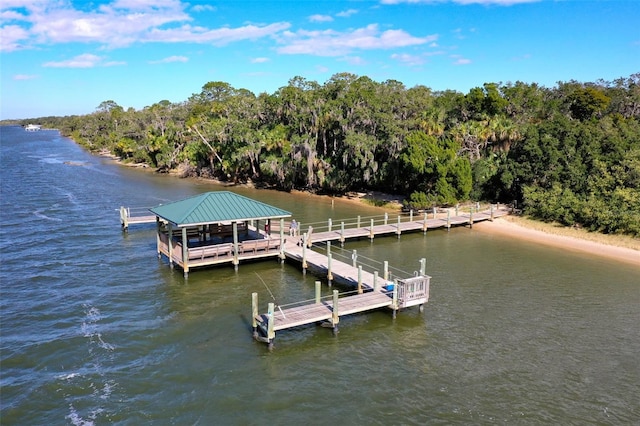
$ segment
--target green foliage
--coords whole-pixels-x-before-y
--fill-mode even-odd
[[[517,201],[532,216],[569,225],[578,224],[595,231],[640,235],[640,74],[610,82],[582,83],[571,81],[549,88],[520,82],[504,84],[487,83],[464,94],[454,91],[433,92],[423,85],[408,89],[396,80],[377,82],[368,77],[340,72],[322,84],[298,76],[274,93],[256,95],[223,82],[209,82],[185,102],[175,103],[164,100],[138,111],[123,108],[112,100],[103,101],[93,113],[84,116],[46,117],[39,121],[47,127],[55,127],[91,151],[108,150],[128,161],[145,162],[163,172],[185,164],[196,175],[238,182],[249,181],[290,191],[294,188],[332,193],[371,189],[409,195],[408,203],[414,208],[449,205],[470,199],[506,202]]]

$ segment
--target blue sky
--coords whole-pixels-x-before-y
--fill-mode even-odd
[[[435,90],[453,89],[464,93],[487,82],[534,82],[551,88],[559,81],[610,81],[640,72],[640,1],[466,0],[311,0],[258,1],[226,0],[221,1],[139,0],[77,1],[63,0],[1,0],[0,11],[1,119],[92,113],[102,101],[113,100],[125,108],[139,109],[165,99],[174,102],[185,101],[210,81],[224,81],[236,88],[245,88],[257,94],[262,92],[273,93],[297,75],[322,84],[336,73],[345,72],[367,76],[377,81],[397,80],[409,87],[422,84]]]

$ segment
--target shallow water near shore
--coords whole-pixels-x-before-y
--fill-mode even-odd
[[[301,273],[299,265],[269,261],[192,271],[187,279],[156,258],[154,225],[140,225],[123,235],[119,225],[118,206],[149,207],[212,190],[227,189],[292,212],[301,224],[381,214],[379,209],[300,194],[220,186],[142,172],[87,153],[55,132],[25,132],[20,128],[1,127],[1,261],[0,277],[2,424],[336,424],[632,424],[640,422],[640,327],[640,269],[629,264],[461,228],[351,242],[331,249],[348,257],[354,248],[365,262],[376,266],[386,260],[392,268],[410,272],[418,269],[420,258],[427,258],[427,273],[432,276],[430,300],[422,314],[415,308],[400,312],[395,320],[386,310],[341,319],[339,335],[315,325],[277,333],[274,351],[252,340],[250,329],[251,292],[257,292],[264,307],[273,294],[280,305],[313,298],[315,276]]]

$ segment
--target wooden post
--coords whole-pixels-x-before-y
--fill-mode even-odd
[[[284,241],[285,243],[284,236],[284,218],[281,218],[280,221],[280,259],[283,260],[285,259],[284,250]]]
[[[362,284],[362,267],[360,264],[358,267],[358,282],[357,286],[358,294],[362,294],[363,293]]]
[[[333,301],[332,322],[334,335],[338,333],[339,316],[338,305],[338,298],[339,300],[338,294],[339,294],[338,290],[333,290]]]
[[[474,210],[472,206],[470,209],[469,223],[469,227],[472,228],[473,226],[473,212]]]
[[[396,233],[398,237],[399,238],[401,234],[400,223],[401,225],[401,217],[399,214],[397,217],[397,226]]]
[[[424,213],[423,224],[423,233],[425,233],[426,234],[428,229],[427,216],[426,209]]]
[[[236,270],[238,269],[239,259],[239,248],[238,233],[237,222],[232,222],[233,245],[234,248],[233,251],[234,252],[232,264],[233,262],[234,268]]]
[[[433,207],[433,219],[436,219],[436,215],[437,211],[436,212],[436,207]]]
[[[398,281],[394,279],[393,294],[393,300],[392,304],[393,314],[393,318],[395,319],[397,315],[398,305]]]
[[[305,233],[303,236],[302,255],[302,263],[303,273],[306,273],[307,265],[306,256],[306,252],[307,244],[308,234]]]
[[[331,232],[332,228],[332,220],[330,217],[328,220],[328,231]]]
[[[187,228],[183,226],[182,231],[182,253],[183,273],[185,278],[189,277],[188,276],[189,269],[188,262],[188,245]]]
[[[267,315],[268,317],[267,338],[269,346],[269,348],[272,348],[273,344],[273,340],[275,337],[274,324],[275,320],[274,311],[275,306],[273,302],[272,302],[268,304],[268,311]]]
[[[355,269],[357,262],[357,250],[353,250],[352,255],[352,264]]]
[[[332,257],[331,253],[328,253],[327,258],[327,262],[328,273],[327,271],[328,286],[331,287],[332,285],[333,276],[332,275]]]
[[[378,274],[378,270],[374,271],[374,291],[378,291],[379,289],[379,285],[378,281],[379,277]]]
[[[456,218],[458,215],[459,217],[459,204],[460,203],[456,204],[455,211]]]
[[[424,276],[426,272],[426,258],[421,258],[420,261],[420,275]]]
[[[157,236],[156,234],[157,246],[157,253],[158,259],[161,259],[161,224],[160,219],[157,215],[156,218],[156,228]]]
[[[361,221],[361,217],[359,214],[357,217],[357,224],[356,228],[360,228],[361,227],[360,225]]]
[[[494,208],[493,204],[490,204],[490,221],[493,222],[494,220]]]
[[[170,268],[173,269],[174,266],[173,261],[173,246],[172,242],[173,238],[173,231],[172,224],[170,221],[167,226],[168,230],[168,252]]]
[[[339,240],[341,243],[343,245],[345,241],[344,234],[344,222],[341,222],[340,238]]]
[[[315,302],[316,304],[320,304],[321,302],[321,282],[319,281],[315,281]]]
[[[252,333],[254,338],[258,337],[257,325],[258,326],[257,322],[258,310],[258,293],[254,292],[253,294],[252,292]]]
[[[373,217],[370,221],[370,239],[373,240],[374,238],[374,221]]]
[[[384,261],[383,265],[384,265],[383,273],[383,277],[385,281],[387,281],[389,276],[388,265],[388,261]]]
[[[309,226],[308,231],[305,235],[306,235],[306,244],[304,244],[309,246],[307,247],[311,247],[312,245],[312,240],[311,236],[313,231],[313,227],[311,226]]]
[[[122,205],[120,208],[120,217],[122,229],[125,232],[129,231],[128,230],[128,217],[126,208]]]
[[[447,210],[447,231],[451,230],[450,229],[451,223],[450,214],[450,210]]]
[[[384,225],[387,225],[388,223],[388,213],[385,212],[384,217]]]
[[[410,217],[409,221],[412,222],[413,222],[413,209],[410,209]]]

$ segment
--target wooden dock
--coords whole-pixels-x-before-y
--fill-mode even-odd
[[[156,215],[151,215],[148,208],[132,208],[121,206],[119,210],[120,214],[120,220],[121,226],[123,231],[127,232],[130,225],[141,224],[156,223]]]
[[[363,270],[361,265],[350,264],[332,259],[331,253],[324,255],[309,249],[305,245],[286,242],[283,252],[287,258],[300,262],[305,270],[309,269],[317,275],[326,276],[329,283],[336,282],[355,288],[353,292],[341,293],[334,289],[330,299],[321,298],[320,280],[316,282],[316,300],[296,303],[280,307],[271,302],[266,313],[259,314],[257,293],[252,293],[253,337],[272,346],[276,332],[300,326],[318,323],[323,326],[332,328],[337,334],[340,317],[383,308],[392,308],[394,317],[398,310],[418,305],[422,311],[422,305],[428,301],[429,293],[430,277],[424,274],[425,260],[421,260],[420,274],[390,281],[387,265],[381,277],[377,271],[372,273]]]

